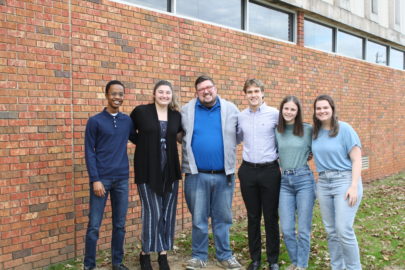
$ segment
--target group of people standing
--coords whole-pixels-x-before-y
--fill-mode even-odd
[[[231,102],[219,97],[213,79],[207,76],[199,76],[195,82],[196,97],[179,109],[171,83],[163,80],[156,84],[153,91],[154,103],[136,106],[130,117],[118,111],[124,99],[124,85],[118,81],[112,81],[107,84],[105,94],[108,105],[103,111],[88,120],[85,138],[85,154],[90,182],[90,202],[88,227],[86,232],[84,269],[94,269],[98,236],[106,202],[109,194],[111,199],[113,229],[111,244],[113,270],[123,270],[128,269],[123,263],[126,212],[128,207],[128,185],[129,171],[127,149],[128,139],[136,145],[134,161],[135,180],[142,205],[142,249],[139,259],[141,270],[152,270],[150,254],[156,251],[160,270],[170,269],[166,253],[173,248],[178,189],[181,172],[185,174],[184,191],[186,202],[192,217],[192,257],[185,262],[185,268],[190,270],[206,268],[208,259],[208,222],[210,217],[218,266],[232,270],[242,269],[231,250],[229,233],[232,222],[232,204],[235,182],[237,144],[243,142],[243,162],[237,172],[248,219],[248,242],[251,259],[248,270],[261,269],[261,217],[264,216],[268,270],[277,270],[280,243],[279,220],[291,263],[287,270],[299,270],[308,268],[312,214],[316,193],[320,206],[322,219],[326,229],[332,269],[361,269],[359,250],[353,227],[354,219],[362,197],[361,170],[361,144],[358,136],[350,125],[337,119],[334,101],[329,95],[318,96],[314,103],[313,126],[303,123],[300,100],[293,96],[288,96],[281,102],[279,110],[266,105],[264,101],[264,84],[258,79],[248,79],[243,88],[249,106],[242,112]],[[316,184],[308,160],[314,157],[319,177]],[[177,142],[182,143],[182,162],[180,166]]]

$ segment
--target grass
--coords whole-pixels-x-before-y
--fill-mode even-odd
[[[380,269],[391,270],[405,269],[405,172],[364,185],[364,193],[361,205],[357,214],[355,225],[355,229],[360,248],[363,269],[369,270]],[[329,269],[329,254],[327,248],[326,236],[321,219],[317,202],[314,211],[311,250],[308,270],[318,270]],[[237,219],[231,229],[231,243],[233,251],[239,260],[245,265],[249,263],[249,254],[247,244],[247,223],[245,219]],[[172,254],[182,261],[191,255],[191,238],[188,232],[178,234],[175,243],[176,247]],[[48,269],[55,270],[82,269],[81,258],[52,266]],[[126,248],[126,264],[131,265],[136,265],[135,259],[140,251],[132,245]],[[290,263],[283,241],[281,242],[279,263],[282,269]],[[110,255],[105,251],[98,255],[98,265],[109,265]],[[210,241],[209,255],[211,262],[215,257],[212,234],[208,241]],[[263,256],[262,260],[265,262],[265,247],[263,242],[262,252]],[[261,232],[264,233],[264,227]]]

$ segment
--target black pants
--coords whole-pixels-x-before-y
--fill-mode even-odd
[[[267,167],[252,167],[243,162],[239,169],[238,174],[240,181],[241,192],[247,210],[248,218],[248,236],[250,256],[253,261],[257,261],[261,260],[261,217],[263,212],[266,236],[266,245],[267,259],[270,264],[278,262],[280,240],[278,220],[278,208],[281,176],[279,166],[277,162]]]

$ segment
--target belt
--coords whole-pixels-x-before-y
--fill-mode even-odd
[[[278,165],[278,164],[277,160],[271,161],[273,162],[259,163],[254,163],[248,162],[244,160],[243,159],[242,165],[245,165],[250,167],[257,168],[269,167],[273,166]]]
[[[198,169],[199,174],[200,173],[213,174],[224,174],[225,172],[225,170],[202,170]]]

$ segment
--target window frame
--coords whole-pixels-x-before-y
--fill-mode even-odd
[[[383,66],[388,66],[389,68],[388,58],[389,60],[389,46],[387,44],[383,44],[380,42],[376,41],[372,39],[366,38],[365,51],[365,55],[364,60],[369,63],[375,64]],[[386,57],[385,62],[384,64],[377,63],[375,62],[371,62],[367,60],[367,43],[369,42],[374,43],[381,46],[385,47],[386,52],[385,53]]]
[[[365,60],[366,54],[365,48],[366,44],[366,38],[363,36],[358,35],[346,30],[347,29],[337,28],[336,29],[336,54],[342,56],[354,59],[361,60]],[[358,58],[354,57],[339,53],[338,50],[339,45],[338,42],[338,34],[339,32],[356,37],[361,39],[362,46],[362,50],[361,54],[362,54],[361,58]]]
[[[336,53],[336,49],[337,49],[336,45],[337,33],[337,27],[335,27],[327,23],[314,19],[310,17],[304,16],[304,47],[310,48],[318,50],[329,53]],[[332,29],[332,50],[330,51],[325,50],[310,46],[305,45],[305,20],[306,20],[319,25]]]
[[[244,1],[246,4],[246,22],[247,28],[245,29],[248,33],[265,37],[277,40],[280,40],[284,42],[288,42],[295,43],[296,41],[296,19],[297,15],[296,12],[294,12],[290,10],[281,8],[282,7],[276,7],[266,2],[258,0],[248,0]],[[250,29],[249,18],[250,20],[249,11],[249,4],[252,3],[278,12],[283,13],[288,15],[289,24],[289,28],[290,28],[288,36],[288,40],[281,39],[276,37],[259,33],[253,32]]]
[[[398,48],[392,46],[388,46],[389,48],[388,53],[389,53],[387,57],[388,65],[386,66],[390,66],[388,67],[398,70],[405,70],[405,50],[402,50]],[[401,69],[396,67],[391,66],[391,50],[395,50],[401,52],[403,57],[402,62],[402,67]]]

